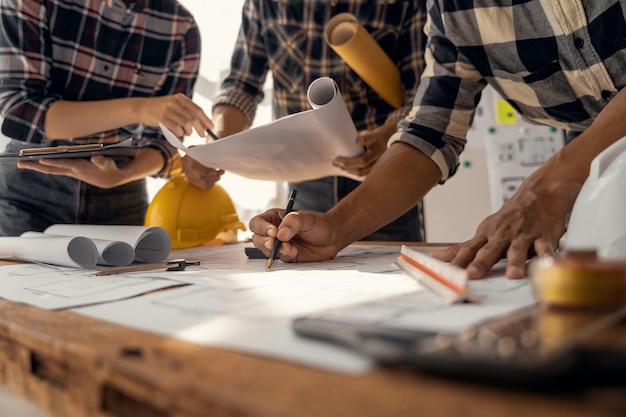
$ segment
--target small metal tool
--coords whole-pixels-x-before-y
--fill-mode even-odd
[[[175,259],[175,260],[153,263],[135,264],[126,266],[110,267],[104,268],[96,272],[96,276],[110,275],[117,274],[135,272],[147,271],[165,268],[166,271],[180,271],[185,270],[187,266],[192,266],[201,265],[199,260],[188,261],[184,259]]]

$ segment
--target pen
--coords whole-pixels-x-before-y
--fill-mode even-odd
[[[270,255],[268,259],[268,270],[272,266],[275,260],[280,246],[282,242],[277,238],[276,238]],[[292,211],[295,199],[297,192],[294,188],[291,192],[287,206],[285,210],[283,218]]]

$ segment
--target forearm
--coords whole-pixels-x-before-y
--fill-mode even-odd
[[[437,183],[441,176],[441,172],[435,163],[421,152],[408,145],[401,143],[395,143],[381,157],[363,183],[331,209],[328,213],[337,228],[337,234],[341,240],[342,247],[362,238],[403,214],[419,200]]]
[[[142,122],[138,113],[138,104],[143,98],[123,98],[117,99],[79,102],[62,100],[54,102],[47,111],[45,122],[45,135],[48,140],[77,138],[111,130],[128,125]]]
[[[121,173],[121,181],[120,185],[133,181],[141,179],[145,177],[153,175],[157,173],[162,169],[164,162],[164,158],[160,151],[153,149],[147,148],[145,149],[141,149],[133,159],[125,163],[121,163],[118,167]]]
[[[388,120],[385,124],[384,124],[372,130],[375,132],[380,134],[386,138],[388,140],[396,131],[398,122],[402,119],[399,117]]]
[[[623,89],[605,108],[585,131],[551,158],[530,177],[525,182],[520,190],[528,192],[538,193],[540,197],[554,199],[557,195],[564,206],[556,208],[567,214],[573,205],[580,189],[589,174],[590,165],[594,158],[613,143],[626,135],[626,125],[622,122],[626,116],[626,93]]]
[[[623,120],[626,116],[626,89],[622,89],[604,109],[599,114],[589,128],[562,150],[567,152],[569,157],[586,164],[587,169],[594,157],[622,137],[626,136],[626,125]],[[585,172],[585,177],[589,173]]]
[[[247,116],[239,109],[233,106],[223,104],[225,105],[219,105],[213,108],[212,115],[212,120],[215,126],[214,133],[220,138],[234,134],[250,128],[251,122]]]

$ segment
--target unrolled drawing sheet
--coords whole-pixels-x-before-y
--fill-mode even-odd
[[[165,260],[169,254],[171,249],[171,239],[166,230],[160,227],[150,226],[114,225],[95,225],[73,224],[56,224],[47,228],[44,233],[52,235],[75,236],[83,236],[92,239],[107,241],[112,241],[125,242],[133,248],[134,252],[134,261],[141,262],[159,262]]]
[[[346,176],[359,180],[364,178],[349,175],[344,171],[332,165],[332,161],[338,156],[353,157],[363,153],[363,148],[356,144],[357,132],[335,81],[330,78],[323,77],[311,82],[306,95],[313,109],[281,118],[271,123],[245,131],[199,146],[187,147],[170,131],[163,124],[159,125],[168,141],[205,166],[224,169],[235,174],[252,179],[261,180],[298,182],[329,176]]]
[[[293,264],[276,263],[270,271],[265,260],[247,260],[242,245],[225,245],[174,251],[171,256],[202,260],[200,267],[169,274],[178,280],[192,285],[112,303],[75,309],[79,314],[203,345],[223,347],[267,356],[351,374],[365,373],[374,365],[370,360],[353,351],[322,342],[300,337],[292,331],[291,323],[294,318],[316,312],[355,306],[360,306],[356,319],[375,321],[396,317],[401,326],[417,325],[456,331],[483,319],[508,312],[534,302],[526,280],[507,280],[502,276],[475,282],[474,290],[484,295],[485,304],[456,306],[453,311],[436,295],[426,290],[402,272],[394,262],[400,251],[400,246],[352,245],[341,252],[337,258],[328,262]],[[399,298],[402,302],[389,304],[385,301]],[[403,319],[399,313],[404,311],[412,313]]]
[[[0,297],[10,300],[25,303],[45,309],[59,309],[123,299],[159,289],[180,285],[175,281],[158,277],[142,276],[136,276],[131,274],[102,276],[94,276],[95,271],[82,269],[35,264],[0,265]]]

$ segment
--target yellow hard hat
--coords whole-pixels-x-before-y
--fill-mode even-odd
[[[159,226],[165,229],[171,237],[172,249],[188,248],[201,245],[216,238],[220,233],[238,229],[243,231],[247,230],[240,221],[230,197],[222,187],[216,184],[209,190],[203,190],[189,183],[184,175],[179,175],[166,183],[157,193],[149,205],[144,222],[146,226]]]

